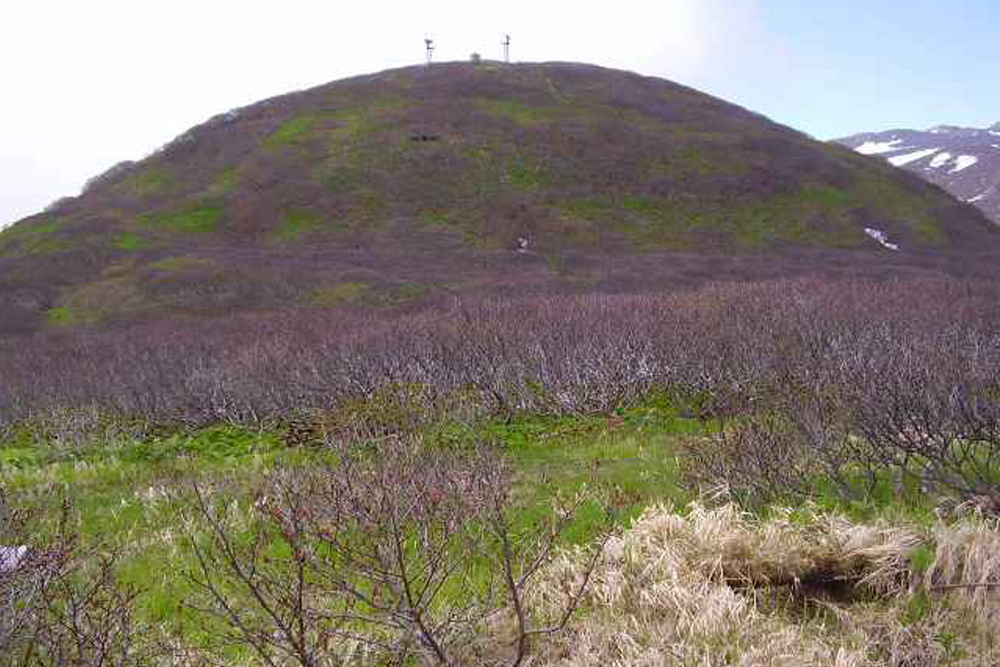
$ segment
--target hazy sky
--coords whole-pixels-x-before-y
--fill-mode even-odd
[[[823,139],[870,130],[950,124],[984,126],[1000,120],[1000,88],[997,84],[996,28],[1000,23],[1000,1],[987,0],[620,0],[599,3],[555,0],[358,2],[298,0],[10,0],[0,13],[0,226],[34,212],[61,196],[77,194],[84,181],[123,159],[139,159],[188,128],[217,113],[267,97],[348,76],[422,62],[425,32],[437,40],[437,60],[465,60],[473,52],[499,58],[501,32],[512,34],[512,58],[519,61],[581,61],[673,79],[750,108]]]

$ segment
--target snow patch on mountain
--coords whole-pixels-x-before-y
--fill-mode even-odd
[[[951,174],[957,173],[975,165],[979,161],[977,157],[968,155],[963,155],[956,158],[956,166],[948,172]]]
[[[895,251],[899,250],[898,244],[889,242],[887,234],[883,231],[873,228],[865,228],[865,233],[875,240],[881,245],[886,248]]]
[[[942,152],[934,157],[929,164],[928,168],[936,169],[945,166],[952,158],[951,153],[947,152]]]
[[[917,161],[934,154],[941,150],[940,148],[932,148],[890,158],[888,161],[895,166],[899,167]]]
[[[876,155],[895,151],[900,149],[899,144],[903,143],[901,139],[894,139],[886,142],[877,142],[869,141],[860,146],[855,149],[858,153],[865,155]]]

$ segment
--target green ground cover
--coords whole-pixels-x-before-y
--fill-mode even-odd
[[[106,441],[72,445],[25,432],[0,444],[0,482],[15,501],[39,508],[39,531],[54,531],[66,501],[73,506],[73,520],[83,542],[123,550],[122,570],[125,580],[145,587],[144,608],[150,620],[184,624],[187,616],[179,612],[189,588],[182,574],[194,565],[181,546],[183,530],[182,508],[191,498],[193,484],[225,490],[235,508],[246,508],[250,489],[277,466],[314,465],[329,455],[321,448],[285,447],[281,429],[253,430],[223,425],[155,438]],[[528,523],[552,511],[552,493],[573,494],[585,485],[601,487],[601,494],[612,494],[618,522],[625,523],[655,501],[684,501],[692,496],[681,481],[677,455],[677,443],[702,431],[698,421],[683,419],[663,407],[649,406],[611,416],[577,417],[524,416],[508,421],[486,420],[470,425],[442,421],[425,427],[425,437],[440,444],[470,446],[476,442],[492,443],[513,466],[517,480],[515,493],[524,509],[523,519]],[[565,537],[571,543],[586,543],[604,523],[600,502],[589,502]]]
[[[45,433],[15,432],[0,444],[0,483],[15,502],[36,508],[36,529],[40,535],[57,531],[68,504],[73,528],[85,545],[120,551],[119,569],[122,580],[143,590],[139,612],[144,621],[196,644],[215,630],[187,605],[195,591],[188,575],[196,570],[196,562],[185,542],[205,527],[191,521],[195,484],[213,498],[234,526],[247,525],[255,489],[274,469],[317,468],[333,461],[334,453],[316,443],[290,444],[287,428],[252,428],[218,425],[146,438],[110,437],[87,443],[67,443]],[[495,449],[513,468],[517,528],[528,528],[554,515],[553,497],[568,497],[587,489],[591,493],[561,537],[562,546],[587,545],[610,524],[625,529],[653,506],[685,507],[700,495],[685,477],[685,451],[704,442],[716,426],[688,416],[663,397],[652,397],[637,406],[608,415],[518,415],[508,418],[458,419],[446,414],[428,421],[405,406],[351,405],[343,416],[348,422],[363,414],[380,420],[380,428],[397,426],[418,433],[431,447],[468,448],[484,444]],[[846,507],[860,514],[905,513],[890,498],[877,497],[867,506]],[[446,602],[469,591],[446,589]],[[832,494],[827,504],[836,509],[843,507]]]

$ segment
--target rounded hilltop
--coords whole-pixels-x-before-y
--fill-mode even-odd
[[[404,306],[447,294],[626,288],[715,279],[759,263],[767,274],[920,261],[951,262],[995,242],[997,232],[978,212],[907,173],[834,144],[822,143],[740,107],[666,80],[579,63],[506,64],[484,61],[408,67],[346,79],[217,115],[142,161],[123,165],[94,180],[86,192],[0,232],[0,331],[109,325],[165,317],[206,315],[297,306]],[[892,252],[865,231],[875,228],[901,250]]]

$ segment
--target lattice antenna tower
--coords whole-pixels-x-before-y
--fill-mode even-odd
[[[426,61],[428,66],[432,64],[434,49],[434,41],[428,37],[425,37]]]
[[[510,47],[511,39],[509,34],[504,34],[504,41],[502,42],[504,58],[505,63],[509,63],[509,51]]]

